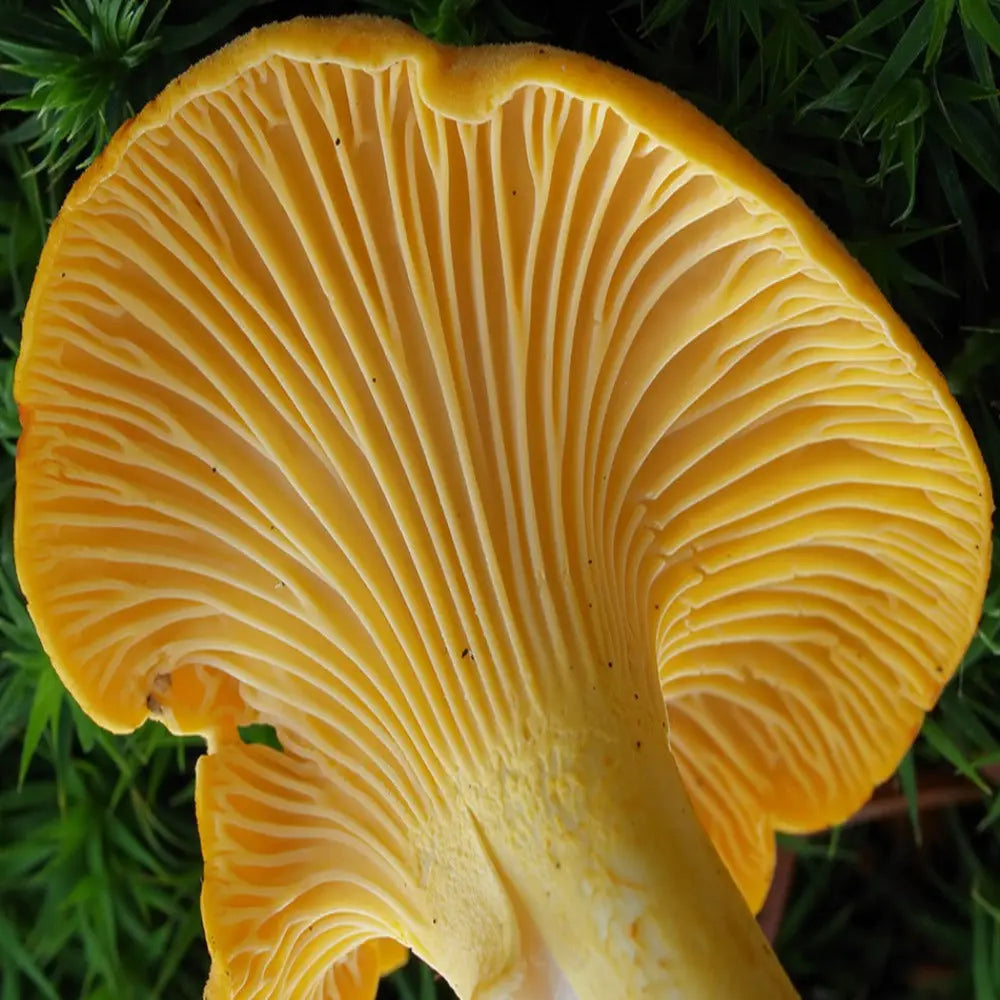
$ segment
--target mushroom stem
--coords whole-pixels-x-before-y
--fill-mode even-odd
[[[535,744],[546,749],[533,759],[540,764],[535,773],[505,769],[492,804],[481,803],[475,811],[489,853],[517,911],[525,977],[519,989],[492,989],[481,983],[476,997],[511,996],[517,1000],[603,1000],[608,997],[703,1000],[779,1000],[796,996],[767,941],[694,814],[668,746],[663,718],[627,719],[604,703],[592,717],[594,726],[556,732],[550,720]],[[515,756],[521,762],[532,759],[522,753]]]

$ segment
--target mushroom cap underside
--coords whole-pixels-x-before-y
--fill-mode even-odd
[[[347,18],[271,26],[252,33],[187,72],[123,129],[76,184],[51,231],[29,302],[15,388],[22,418],[15,530],[17,569],[46,652],[81,705],[102,724],[123,732],[156,715],[178,731],[203,733],[228,760],[244,722],[273,723],[290,756],[381,802],[388,826],[440,797],[440,775],[482,761],[551,698],[590,683],[666,701],[672,746],[694,806],[751,906],[760,905],[773,866],[774,830],[809,831],[845,819],[895,767],[974,632],[989,565],[990,484],[971,433],[939,373],[857,263],[789,191],[718,128],[665,89],[588,58],[540,45],[449,49],[383,19]],[[356,972],[366,983],[395,957],[368,944]],[[211,759],[219,782],[253,781],[253,769]],[[590,652],[612,647],[630,657],[599,673]],[[238,783],[203,795],[240,795]]]

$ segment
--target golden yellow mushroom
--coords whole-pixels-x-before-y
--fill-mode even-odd
[[[434,965],[464,998],[768,1000],[795,995],[752,919],[772,872],[774,830],[809,831],[846,818],[895,767],[975,629],[988,566],[990,490],[973,438],[942,378],[864,273],[796,197],[708,120],[666,90],[591,59],[538,45],[449,50],[389,21],[355,18],[287,23],[254,32],[188,72],[124,128],[75,186],[51,232],[29,303],[15,389],[25,427],[17,461],[16,560],[31,612],[56,669],[88,713],[110,729],[127,732],[151,716],[209,743],[196,775],[212,1000],[366,1000],[410,947]],[[238,726],[273,724],[285,751],[241,743]]]

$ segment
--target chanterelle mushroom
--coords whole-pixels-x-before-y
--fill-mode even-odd
[[[123,130],[76,185],[52,230],[30,300],[15,388],[25,429],[18,456],[16,550],[19,573],[46,650],[82,706],[107,728],[129,731],[151,715],[209,742],[197,776],[212,1000],[372,997],[377,977],[413,947],[468,998],[776,998],[794,995],[752,919],[771,872],[774,829],[809,831],[846,817],[895,766],[973,632],[988,565],[989,486],[975,443],[941,377],[862,271],[798,200],[718,129],[664,89],[587,58],[537,46],[451,51],[386,20],[298,21],[253,33],[187,73]],[[274,725],[285,751],[241,743],[237,727],[255,721]]]

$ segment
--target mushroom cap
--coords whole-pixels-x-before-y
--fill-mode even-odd
[[[583,683],[572,652],[609,636],[638,655],[599,681],[641,699],[663,694],[674,754],[697,813],[752,908],[761,904],[774,862],[774,831],[809,832],[846,819],[893,770],[957,664],[975,629],[990,562],[990,482],[971,432],[940,374],[867,275],[797,197],[715,125],[670,91],[593,59],[536,44],[451,50],[389,20],[296,20],[254,31],[185,73],[124,128],[75,185],[54,224],[31,292],[15,386],[24,430],[18,450],[15,549],[19,576],[46,652],[81,706],[109,730],[129,731],[151,716],[210,742],[199,770],[199,819],[206,855],[205,921],[217,963],[208,995],[236,994],[276,940],[289,943],[280,968],[316,985],[307,918],[231,887],[272,875],[309,912],[350,912],[350,934],[329,923],[362,984],[351,994],[342,962],[322,996],[371,996],[374,977],[400,960],[388,938],[406,939],[406,913],[383,914],[359,888],[376,862],[351,837],[360,801],[383,864],[404,866],[406,817],[450,800],[444,775],[481,761],[550,699]],[[343,848],[355,882],[304,889],[320,830]],[[287,753],[240,744],[236,726],[259,720],[275,725]],[[272,831],[285,827],[294,863],[269,870]],[[268,929],[244,955],[247,913]],[[339,792],[310,790],[318,772],[336,774]]]

